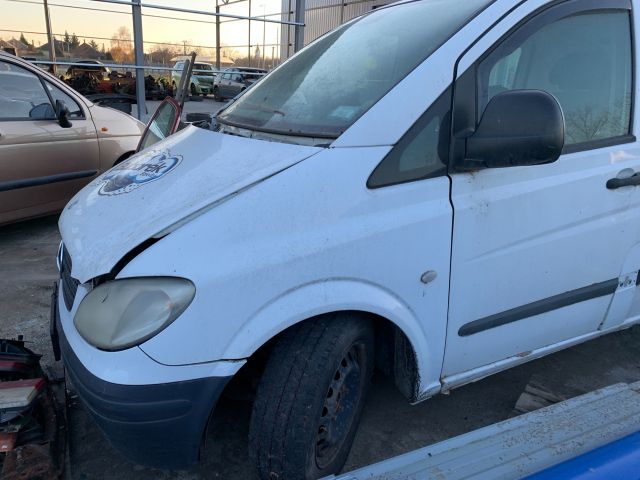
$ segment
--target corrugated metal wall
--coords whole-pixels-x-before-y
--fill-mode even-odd
[[[381,6],[391,3],[396,0],[306,0],[305,21],[305,45],[345,22]],[[289,58],[293,51],[294,32],[292,28],[283,28],[281,42],[282,46],[281,59]],[[294,21],[295,15],[295,0],[282,0],[282,20]]]

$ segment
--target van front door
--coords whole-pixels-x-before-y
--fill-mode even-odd
[[[452,200],[454,211],[449,319],[443,374],[445,385],[454,386],[548,351],[544,347],[556,348],[592,335],[601,327],[621,279],[640,268],[640,254],[625,263],[640,240],[640,188],[627,178],[640,170],[640,151],[630,128],[633,96],[631,6],[630,1],[606,0],[597,3],[570,1],[534,13],[524,11],[546,2],[528,2],[488,33],[460,62],[454,110],[454,133],[457,156],[466,136],[475,129],[489,100],[499,92],[520,89],[539,89],[554,95],[561,105],[565,119],[565,150],[554,164],[452,173]],[[527,122],[527,112],[522,112],[522,121]]]

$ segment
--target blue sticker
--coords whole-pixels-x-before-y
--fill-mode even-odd
[[[102,184],[98,193],[102,195],[110,196],[128,193],[147,183],[157,180],[161,178],[178,166],[182,160],[182,156],[177,155],[173,155],[167,150],[160,152],[156,150],[141,156],[134,157],[111,169],[100,180]]]

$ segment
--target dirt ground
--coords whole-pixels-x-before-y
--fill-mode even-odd
[[[511,417],[516,401],[532,377],[557,395],[568,398],[619,382],[640,381],[640,327],[635,328],[607,336],[493,376],[411,407],[387,379],[380,375],[376,377],[351,454],[345,467],[346,471],[449,438]],[[199,466],[189,471],[172,472],[152,470],[130,463],[110,447],[76,398],[71,394],[69,401],[71,479],[75,480],[112,479],[129,480],[173,479],[192,480],[208,479],[249,480],[255,477],[246,452],[250,403],[223,398],[210,425],[203,460]],[[43,365],[51,367],[53,374],[62,374],[62,367],[53,361],[48,335],[48,322],[51,288],[57,277],[55,256],[59,241],[55,216],[0,228],[0,337],[25,336],[33,350],[43,354]]]

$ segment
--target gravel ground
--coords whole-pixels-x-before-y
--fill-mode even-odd
[[[374,383],[354,445],[346,466],[346,471],[427,445],[509,418],[518,398],[532,377],[559,396],[568,398],[619,382],[632,382],[640,380],[640,327],[613,334],[490,377],[411,407],[384,376],[379,375],[374,378]],[[223,398],[209,428],[203,462],[190,471],[170,472],[149,469],[130,463],[110,447],[72,393],[69,402],[71,478],[79,480],[118,479],[122,480],[205,479],[252,480],[253,472],[246,453],[250,402]],[[55,374],[62,374],[62,367],[53,361],[48,336],[48,322],[51,287],[57,276],[55,256],[59,241],[55,217],[47,217],[0,228],[0,336],[7,337],[25,336],[33,350],[43,354],[43,364],[52,368]]]

